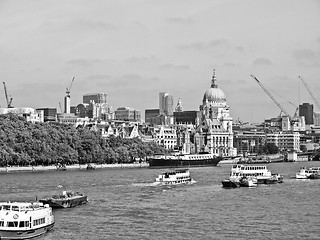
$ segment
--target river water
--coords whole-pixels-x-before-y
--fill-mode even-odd
[[[188,185],[167,187],[153,185],[155,178],[161,173],[161,169],[138,168],[132,169],[99,169],[92,171],[82,170],[41,172],[5,173],[0,173],[0,201],[34,201],[36,197],[39,198],[59,193],[66,189],[82,192],[88,195],[89,200],[88,204],[69,209],[53,210],[56,222],[54,229],[38,239],[51,240],[86,239],[90,240],[111,239],[320,239],[320,213],[319,192],[320,180],[298,180],[292,178],[301,166],[320,166],[320,162],[297,162],[295,163],[276,163],[268,164],[268,168],[274,172],[284,175],[284,183],[273,185],[260,185],[254,188],[223,189],[221,181],[228,177],[232,165],[226,165],[218,167],[202,167],[190,169],[191,174],[196,183]]]

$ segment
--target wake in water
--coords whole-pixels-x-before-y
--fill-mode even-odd
[[[147,187],[151,186],[149,187],[160,186],[171,186],[186,185],[192,184],[196,183],[196,181],[192,179],[189,183],[173,184],[165,185],[160,182],[144,183],[133,183],[132,186],[143,187]]]
[[[133,183],[132,186],[145,187],[152,186],[150,187],[155,186],[156,186],[160,184],[161,183],[155,182],[151,182],[153,183]]]

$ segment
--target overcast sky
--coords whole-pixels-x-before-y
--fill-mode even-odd
[[[216,70],[217,84],[225,93],[232,117],[243,121],[258,122],[279,115],[280,110],[250,75],[256,76],[286,110],[293,115],[295,108],[291,103],[314,102],[299,80],[299,74],[309,84],[315,96],[320,97],[320,0],[314,0],[184,0],[30,0],[26,1],[10,0],[0,0],[0,79],[6,82],[8,92],[13,98],[13,106],[18,107],[53,107],[59,109],[59,102],[63,103],[66,89],[74,76],[75,78],[71,91],[71,105],[76,105],[82,102],[82,95],[89,93],[104,92],[108,94],[109,103],[115,111],[120,106],[128,106],[144,112],[145,109],[158,108],[158,92],[168,92],[174,96],[174,105],[180,97],[185,110],[198,110],[205,92],[210,86],[213,69]],[[0,107],[7,107],[3,89],[0,98]]]

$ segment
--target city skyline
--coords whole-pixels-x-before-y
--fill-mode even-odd
[[[0,12],[2,35],[0,42],[0,76],[13,100],[12,105],[16,107],[50,107],[59,108],[73,77],[75,78],[71,91],[71,107],[82,102],[82,96],[89,93],[103,92],[108,94],[108,102],[115,111],[118,107],[127,106],[142,111],[158,107],[158,93],[167,92],[174,96],[174,108],[180,98],[185,110],[198,110],[206,90],[210,88],[213,68],[215,69],[218,87],[225,93],[232,118],[252,122],[259,122],[278,115],[281,111],[250,75],[255,75],[287,111],[293,115],[295,108],[289,101],[297,105],[307,102],[313,104],[315,111],[320,111],[297,76],[302,76],[312,89],[315,95],[319,100],[320,52],[320,1],[255,1],[251,0],[237,1],[197,1],[193,0],[177,1],[122,0],[118,1],[65,1],[41,0],[20,1],[0,1]],[[6,102],[3,89],[0,106],[5,108]]]

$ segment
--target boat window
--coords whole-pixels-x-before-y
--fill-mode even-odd
[[[29,227],[29,221],[20,221],[19,223],[19,227]]]
[[[4,225],[4,221],[0,221],[0,227],[3,227]]]
[[[18,221],[8,221],[7,223],[7,227],[17,227],[18,225]]]
[[[12,206],[12,211],[19,211],[19,207],[17,206]]]
[[[10,210],[10,207],[12,206],[8,205],[3,205],[3,208],[1,209],[6,210]]]

